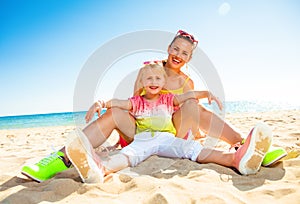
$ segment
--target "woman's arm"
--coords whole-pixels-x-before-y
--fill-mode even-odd
[[[182,94],[176,95],[175,94],[174,101],[174,105],[177,106],[185,102],[186,100],[191,99],[196,99],[198,100],[204,98],[208,98],[210,94],[209,93],[208,91],[189,91],[187,92]]]

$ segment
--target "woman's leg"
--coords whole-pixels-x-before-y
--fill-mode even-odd
[[[131,141],[134,136],[135,132],[135,121],[133,117],[129,113],[117,108],[112,108],[114,109],[109,109],[106,113],[83,129],[84,134],[85,134],[94,148],[104,143],[104,142],[110,135],[114,129],[117,129],[124,133],[124,135],[128,136],[123,138],[128,142],[132,142]],[[71,163],[66,153],[65,146],[60,151],[56,152],[45,158],[44,158],[39,162],[33,165],[26,165],[22,167],[22,173],[28,177],[39,182],[52,178],[56,174],[69,168]]]
[[[130,143],[133,139],[136,130],[135,121],[134,117],[129,114],[129,112],[127,112],[121,109],[117,108],[114,108],[107,110],[107,112],[100,117],[85,128],[84,127],[83,132],[86,134],[92,145],[95,148],[99,146],[105,142],[107,138],[111,135],[112,131],[115,129],[122,133],[122,136],[123,134],[125,140]]]
[[[193,134],[198,135],[198,127],[204,132],[210,136],[215,138],[219,138],[232,145],[242,141],[241,134],[237,131],[231,126],[219,117],[199,104],[197,100],[188,100],[181,106],[180,111],[176,111],[173,115],[173,120],[175,127],[177,131],[177,136],[183,138],[187,131],[190,129],[192,130]]]
[[[235,129],[229,124],[218,116],[212,112],[208,110],[199,104],[196,105],[198,105],[198,109],[200,113],[200,121],[199,126],[201,130],[202,130],[210,136],[217,138],[219,138],[224,141],[232,145],[242,141],[242,137],[240,132],[239,132]]]
[[[183,103],[179,110],[178,110],[174,113],[172,117],[174,126],[175,126],[176,130],[176,137],[183,138],[185,137],[189,130],[191,130],[194,136],[195,137],[199,136],[199,122],[197,122],[199,119],[199,117],[195,117],[196,115],[199,116],[198,114],[192,114],[191,116],[190,111],[193,109],[195,111],[194,107],[193,107],[196,102],[193,100],[188,100],[184,103]],[[196,121],[194,120],[195,118],[196,120]]]
[[[98,147],[105,142],[107,138],[111,135],[112,131],[115,129],[122,133],[123,138],[129,143],[132,141],[135,133],[136,128],[135,123],[135,119],[128,113],[130,112],[125,112],[124,110],[117,108],[112,108],[107,110],[105,114],[104,114],[96,120],[83,129],[84,134],[85,134],[94,148]],[[65,147],[63,147],[60,151],[64,152],[65,154]],[[65,155],[65,159],[68,161],[66,154]]]

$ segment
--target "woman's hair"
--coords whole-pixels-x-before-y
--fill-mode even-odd
[[[198,42],[194,37],[194,36],[184,31],[180,30],[179,30],[176,35],[173,39],[171,43],[170,42],[170,46],[177,40],[175,39],[181,38],[179,39],[183,39],[187,41],[193,45],[193,49],[195,49],[197,46]]]

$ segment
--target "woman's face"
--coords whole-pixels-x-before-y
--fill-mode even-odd
[[[186,63],[190,61],[192,55],[193,49],[193,44],[188,41],[188,40],[180,38],[178,38],[169,46],[168,51],[169,56],[168,57],[168,65],[175,68],[176,67],[180,68]]]

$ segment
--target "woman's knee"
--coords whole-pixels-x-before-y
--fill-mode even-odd
[[[126,112],[122,109],[117,107],[113,107],[113,108],[108,109],[113,116],[117,116],[122,115]]]
[[[118,127],[117,126],[117,122],[121,119],[129,115],[127,114],[129,113],[125,113],[125,111],[119,108],[110,108],[112,109],[107,109],[107,111],[100,117],[96,119],[96,123],[100,125],[108,125],[114,128]]]
[[[193,118],[197,115],[198,115],[198,104],[197,100],[191,99],[188,100],[183,103],[178,111],[180,111],[180,116],[184,118],[184,119]]]
[[[198,100],[194,99],[189,99],[185,101],[181,106],[181,108],[186,108],[190,110],[191,109],[197,109],[198,105]]]
[[[129,113],[124,111],[124,110],[120,108],[114,107],[115,108],[106,109],[108,110],[104,113],[106,114],[103,114],[103,117],[110,118],[112,120],[120,118],[127,117],[129,116]]]

